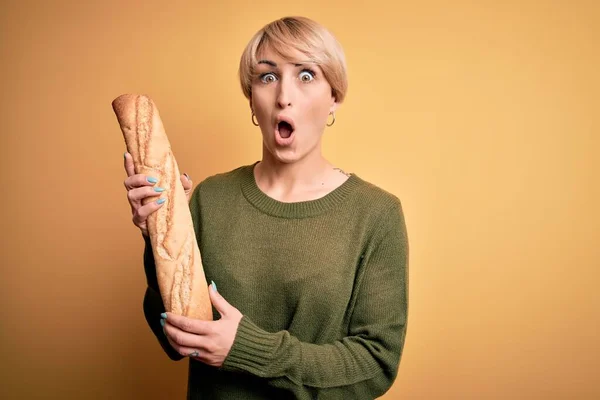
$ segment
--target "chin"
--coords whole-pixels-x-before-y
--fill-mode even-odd
[[[295,151],[291,149],[279,149],[274,146],[272,147],[265,146],[265,150],[268,154],[269,158],[276,162],[287,164],[291,164],[303,158],[303,155],[299,154]]]
[[[263,150],[264,154],[268,154],[268,155],[273,161],[282,163],[287,164],[292,164],[296,162],[300,161],[310,156],[314,152],[312,151],[317,151],[316,146],[307,150],[309,151],[298,151],[300,150],[297,146],[298,142],[289,147],[285,147],[281,148],[274,143],[267,143],[269,144],[263,142],[264,149]]]
[[[302,157],[295,153],[294,153],[287,151],[283,152],[279,151],[275,151],[274,153],[271,153],[274,159],[279,162],[286,164],[291,164],[301,159]]]

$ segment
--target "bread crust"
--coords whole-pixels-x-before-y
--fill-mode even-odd
[[[180,173],[156,105],[148,95],[124,94],[113,100],[112,105],[125,140],[127,150],[132,156],[136,174],[144,174],[158,178],[157,186],[164,188],[167,199],[163,206],[148,216],[147,222],[156,268],[157,278],[162,299],[166,310],[176,314],[204,320],[213,320],[212,309],[206,280],[188,202],[180,178]],[[143,200],[144,205],[158,198],[149,197]]]

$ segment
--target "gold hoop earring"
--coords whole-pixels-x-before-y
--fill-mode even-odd
[[[255,123],[255,115],[253,111],[252,113],[252,121],[253,125],[258,126],[259,126],[259,124],[257,120]]]
[[[327,126],[330,127],[334,124],[336,119],[335,118],[335,112],[332,112],[329,114],[333,116],[333,119],[331,123],[329,124],[328,122]]]

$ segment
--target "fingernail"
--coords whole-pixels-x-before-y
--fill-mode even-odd
[[[211,280],[211,285],[214,291],[217,292],[217,287],[214,281]]]
[[[165,313],[161,313],[161,318],[166,319],[167,318],[167,314]]]
[[[154,191],[158,192],[162,192],[166,189],[159,187],[154,187]]]
[[[127,152],[124,153],[124,159],[126,156]]]
[[[185,175],[186,177],[190,182],[191,180],[191,179],[187,173],[184,173],[184,177]]]
[[[147,181],[151,183],[156,183],[159,181],[156,178],[152,177],[147,177]]]
[[[164,328],[165,324],[165,320],[161,318],[160,321],[161,326]]]
[[[165,198],[161,198],[157,200],[156,203],[159,204],[163,204],[166,200]]]

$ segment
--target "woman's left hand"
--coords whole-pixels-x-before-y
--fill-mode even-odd
[[[184,356],[188,356],[212,366],[221,367],[233,344],[242,315],[240,311],[228,303],[211,285],[209,289],[210,300],[217,311],[221,314],[221,319],[214,321],[205,321],[186,317],[167,312],[166,319],[162,318],[163,329],[170,344],[178,353]]]

